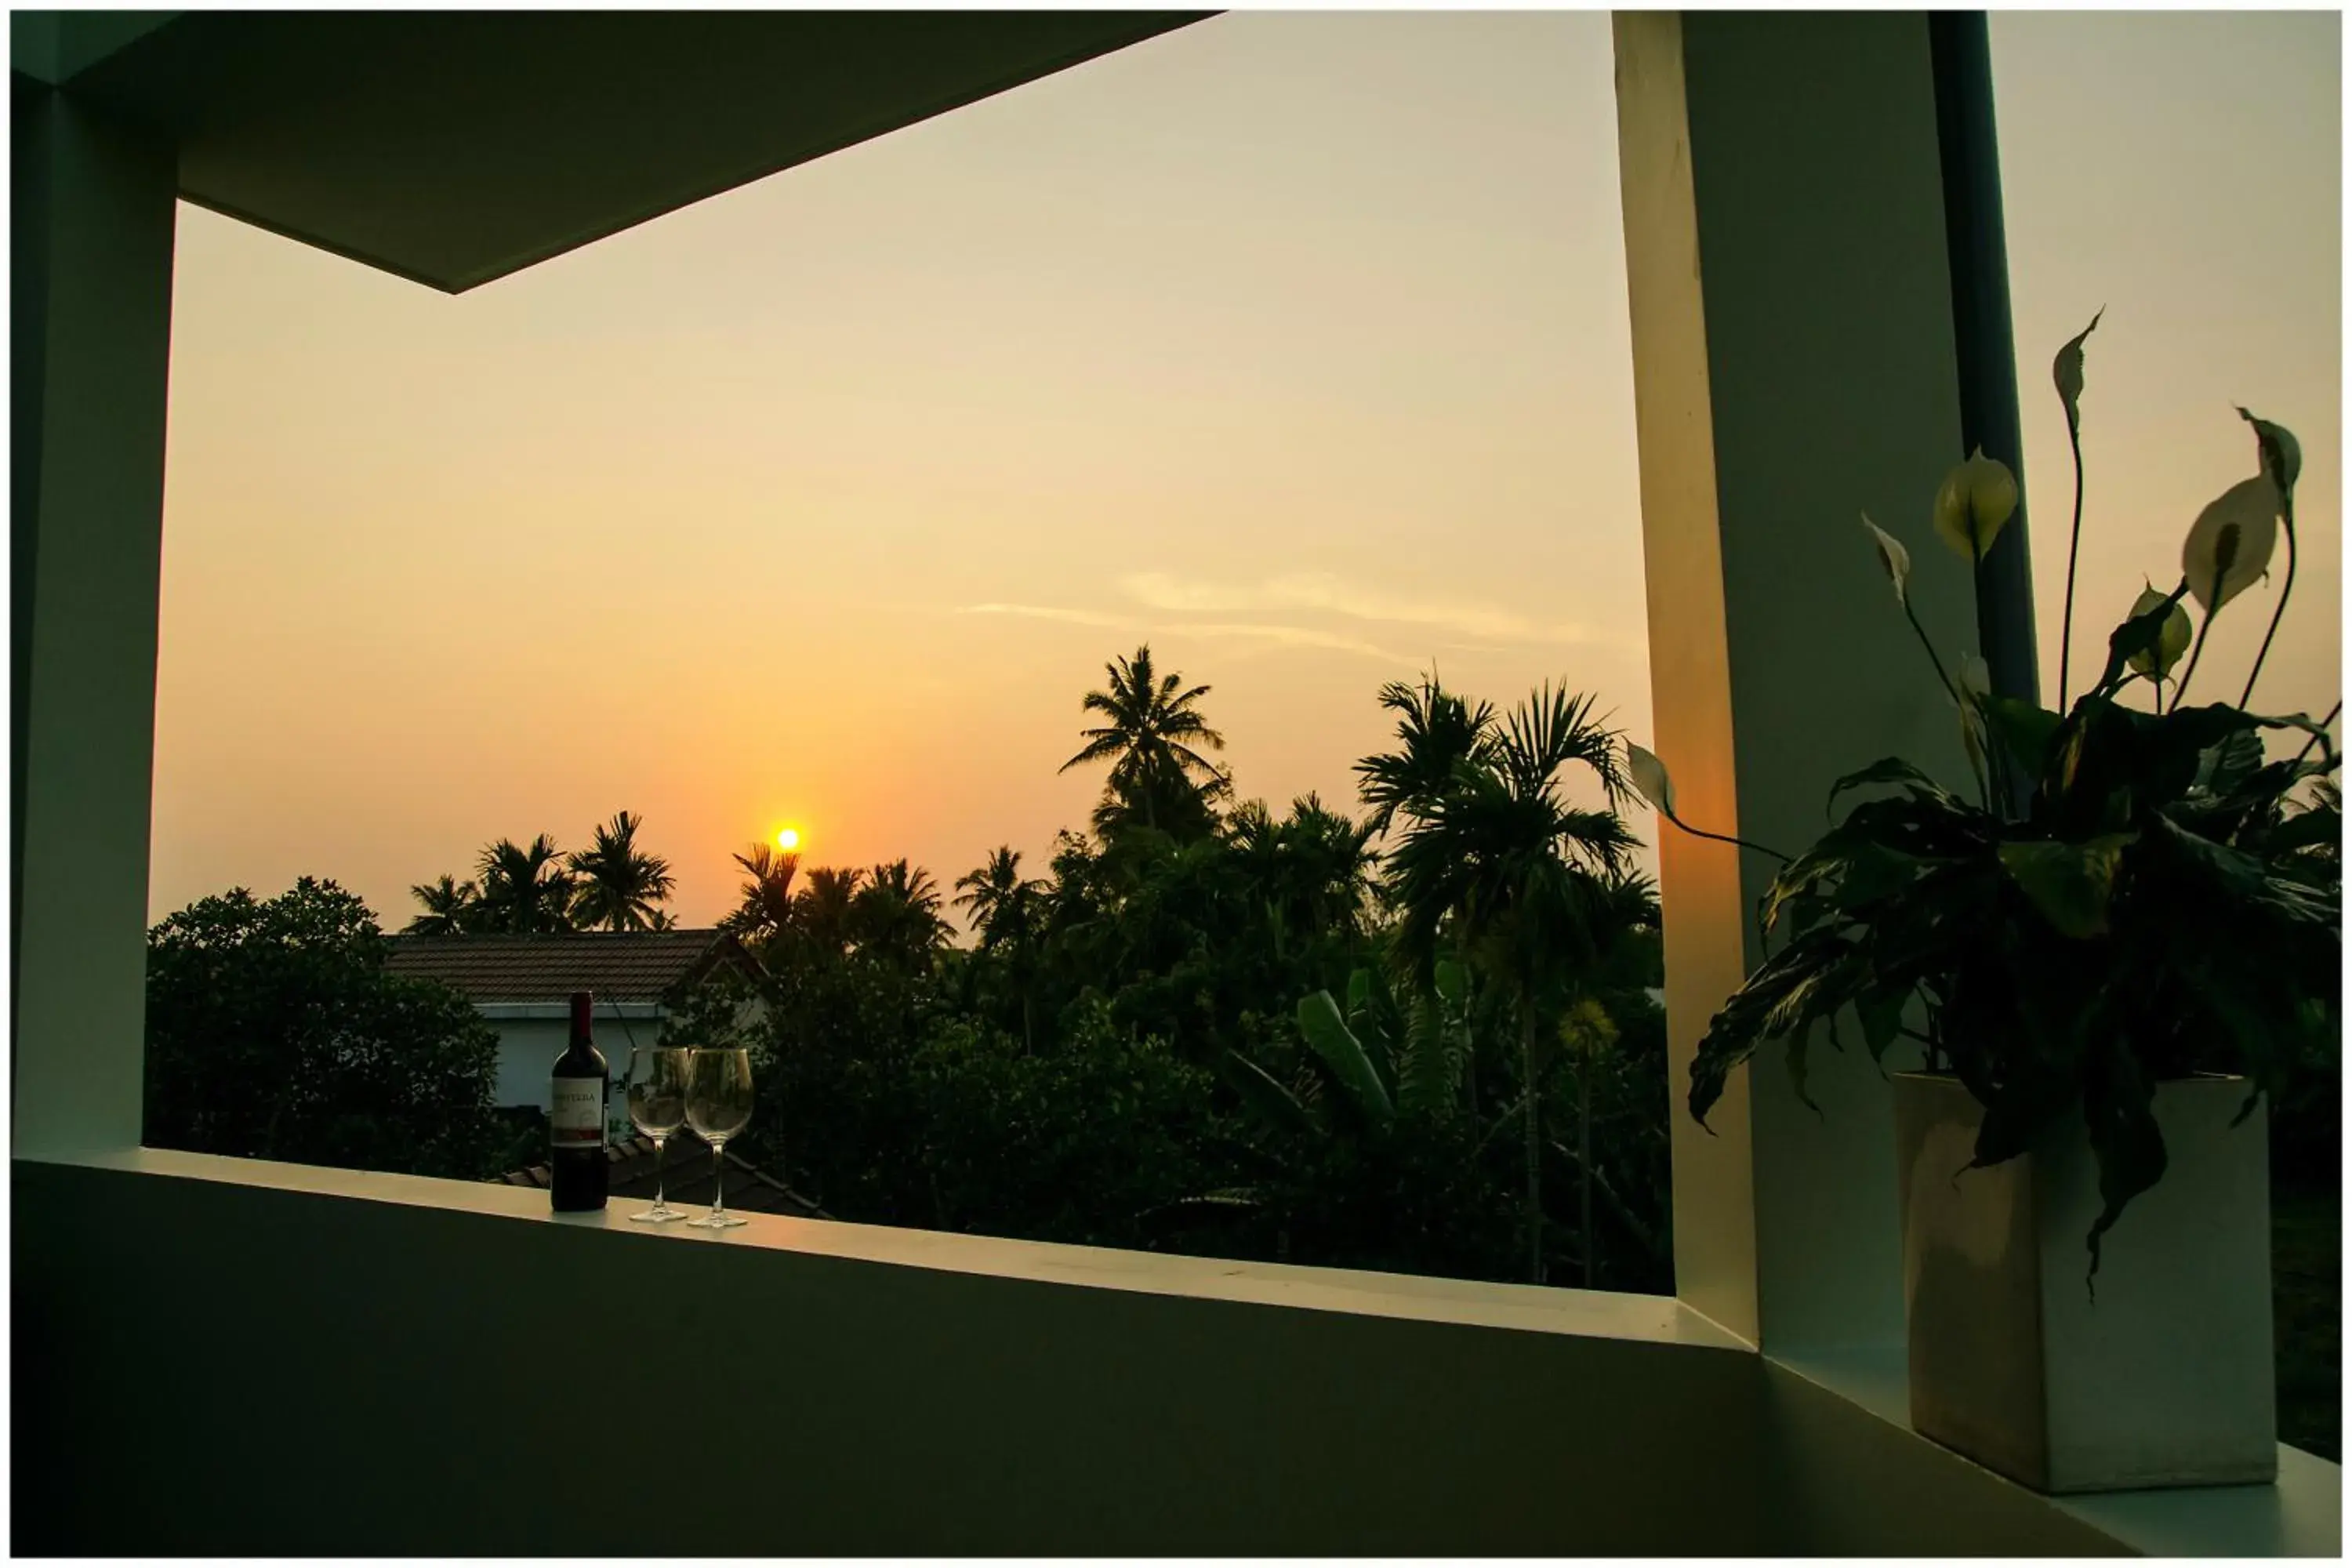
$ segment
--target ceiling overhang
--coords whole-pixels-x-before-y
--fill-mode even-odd
[[[173,137],[179,148],[181,193],[187,200],[439,289],[462,292],[682,206],[1182,26],[1210,13],[805,12],[246,13],[13,15],[13,68]]]

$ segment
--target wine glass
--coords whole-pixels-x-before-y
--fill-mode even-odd
[[[725,1229],[747,1223],[725,1213],[723,1202],[723,1151],[725,1143],[747,1124],[753,1107],[751,1076],[746,1048],[697,1048],[691,1049],[685,1104],[688,1124],[712,1147],[714,1155],[714,1201],[709,1214],[688,1222],[698,1228]]]
[[[635,1046],[631,1050],[626,1093],[627,1114],[638,1131],[653,1141],[656,1152],[656,1197],[651,1209],[628,1216],[633,1222],[658,1224],[688,1218],[687,1212],[666,1205],[664,1175],[665,1142],[685,1124],[689,1050]]]

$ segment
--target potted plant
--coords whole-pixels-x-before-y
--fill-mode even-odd
[[[2323,721],[2263,715],[2250,707],[2269,637],[2235,700],[2189,703],[2213,618],[2265,573],[2282,531],[2289,551],[2272,633],[2292,591],[2297,444],[2287,430],[2240,410],[2254,435],[2259,471],[2207,506],[2188,534],[2178,587],[2146,591],[2114,634],[2098,679],[2056,710],[1989,692],[1981,660],[1940,658],[1907,603],[1908,552],[1864,518],[1901,608],[1956,708],[1975,783],[1973,798],[1892,757],[1836,780],[1829,802],[1851,804],[1815,845],[1783,865],[1759,908],[1763,960],[1709,1024],[1694,1062],[1688,1108],[1703,1123],[1731,1071],[1768,1041],[1781,1040],[1801,1098],[1810,1037],[1849,1016],[1874,1059],[1917,1047],[1925,1061],[1893,1079],[1914,1428],[2014,1479],[2049,1492],[2271,1480],[2276,1469],[2265,1122],[2253,1113],[2310,1041],[2336,1038],[2340,958],[2339,814],[2330,779],[2338,762]],[[1947,477],[1934,506],[1937,532],[1978,563],[2016,506],[2014,478],[1979,452]],[[2083,498],[2078,413],[2086,330],[2059,353],[2054,374],[2076,456],[2075,544]],[[1635,746],[1627,772],[1660,814],[1679,826],[1664,766]]]

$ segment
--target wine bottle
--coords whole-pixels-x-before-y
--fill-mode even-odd
[[[606,1059],[593,1043],[591,1033],[592,993],[582,991],[570,994],[571,1023],[569,1046],[553,1066],[551,1100],[551,1191],[553,1209],[558,1212],[596,1211],[606,1205],[610,1166],[606,1148],[609,1078]]]

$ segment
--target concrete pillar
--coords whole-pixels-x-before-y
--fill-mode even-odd
[[[1824,829],[1824,796],[1835,776],[1898,753],[1958,786],[1969,777],[1954,712],[1904,622],[1858,519],[1864,510],[1911,547],[1914,604],[1949,662],[1976,641],[1968,569],[1933,537],[1928,509],[1941,473],[1964,454],[1929,29],[1923,15],[1620,13],[1615,20],[1621,146],[1657,750],[1674,775],[1685,819],[1795,854]],[[1822,1116],[1799,1102],[1775,1047],[1735,1080],[1704,1131],[1684,1107],[1690,1059],[1714,1010],[1760,957],[1752,917],[1777,862],[1696,839],[1660,824],[1673,1083],[1675,1262],[1682,1299],[1770,1351],[1902,1342],[1893,1136],[1886,1089],[1854,1035],[1844,1058],[1816,1043],[1810,1088]]]
[[[143,980],[159,578],[176,164],[168,144],[87,110],[58,89],[12,75],[12,699],[14,1130],[20,1155],[135,1146],[140,1138],[143,1048]]]

